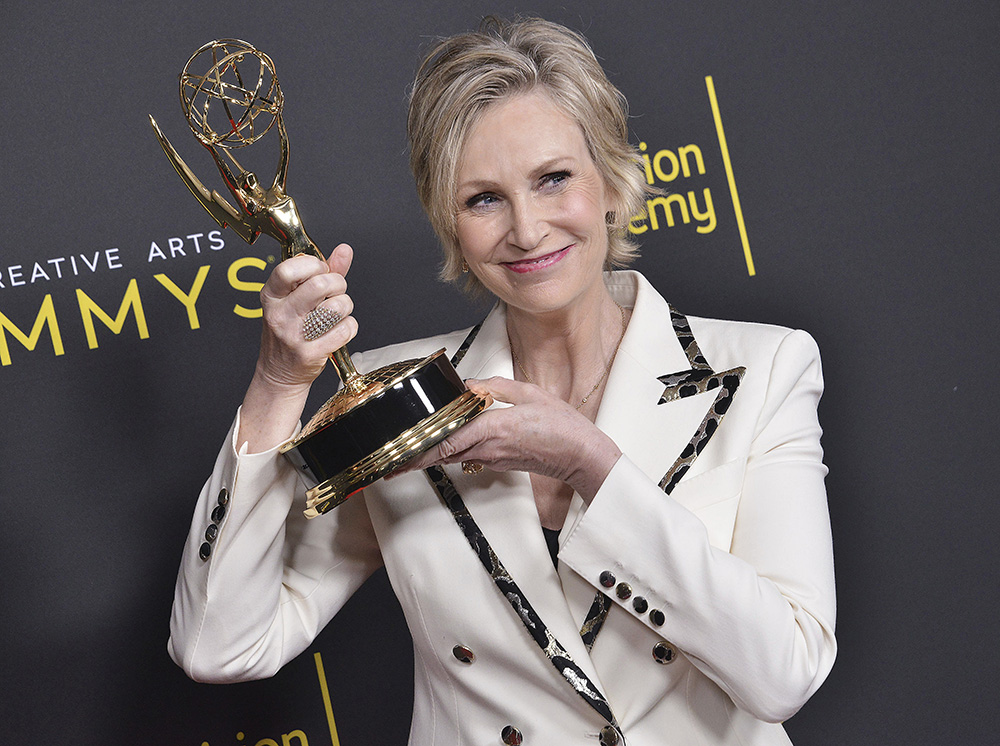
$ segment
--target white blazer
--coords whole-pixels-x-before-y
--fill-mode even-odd
[[[793,715],[826,678],[836,655],[834,574],[816,405],[823,389],[818,350],[807,333],[777,327],[679,316],[637,272],[618,272],[606,277],[614,299],[635,309],[611,371],[596,422],[624,452],[589,508],[575,495],[560,538],[558,571],[550,559],[526,473],[464,475],[458,465],[445,467],[436,487],[425,472],[375,484],[323,517],[303,520],[304,489],[294,469],[274,451],[249,455],[234,442],[238,419],[199,500],[179,573],[171,621],[170,655],[196,680],[221,682],[267,677],[304,650],[360,584],[383,562],[407,620],[415,649],[415,697],[410,744],[424,746],[518,743],[551,746],[627,743],[631,746],[788,744],[781,721]],[[488,315],[457,367],[462,377],[513,376],[502,303]],[[446,348],[452,355],[469,336],[467,330],[355,356],[361,371]],[[608,611],[595,640],[582,635],[603,603]],[[469,512],[456,518],[441,495]],[[370,671],[373,682],[393,671]]]

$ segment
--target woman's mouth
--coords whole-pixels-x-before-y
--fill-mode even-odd
[[[517,273],[527,273],[540,270],[550,266],[561,260],[568,252],[572,246],[567,247],[533,259],[524,260],[512,262],[502,262],[503,266]]]

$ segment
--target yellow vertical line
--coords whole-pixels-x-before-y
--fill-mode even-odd
[[[340,746],[339,738],[332,709],[326,678],[320,653],[316,652],[314,656],[326,715],[330,731],[332,746]]]
[[[753,260],[749,245],[746,229],[732,167],[712,77],[706,76],[706,84],[718,137],[735,213],[749,275],[754,277],[755,273]]]

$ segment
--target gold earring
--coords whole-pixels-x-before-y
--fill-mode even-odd
[[[469,272],[469,267],[465,259],[463,258],[461,266],[461,274],[465,274]]]

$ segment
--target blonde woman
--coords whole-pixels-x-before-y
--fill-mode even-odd
[[[354,356],[362,371],[446,347],[462,376],[499,403],[398,473],[313,522],[302,519],[303,485],[276,449],[296,431],[309,388],[330,353],[357,333],[346,278],[353,255],[346,244],[336,248],[327,262],[301,255],[276,267],[262,292],[264,327],[260,357],[242,407],[197,506],[177,585],[168,649],[194,679],[221,682],[269,676],[305,649],[360,584],[384,563],[414,638],[415,692],[410,744],[474,744],[788,744],[781,722],[794,714],[826,678],[835,658],[833,562],[816,407],[823,387],[817,348],[807,333],[777,327],[684,317],[635,272],[615,271],[633,255],[625,227],[645,199],[637,154],[627,140],[626,107],[582,37],[551,22],[528,20],[451,37],[432,50],[417,73],[408,117],[411,161],[420,197],[445,250],[443,277],[496,297],[495,307],[478,327]],[[344,319],[317,339],[304,339],[303,319],[320,305]]]

